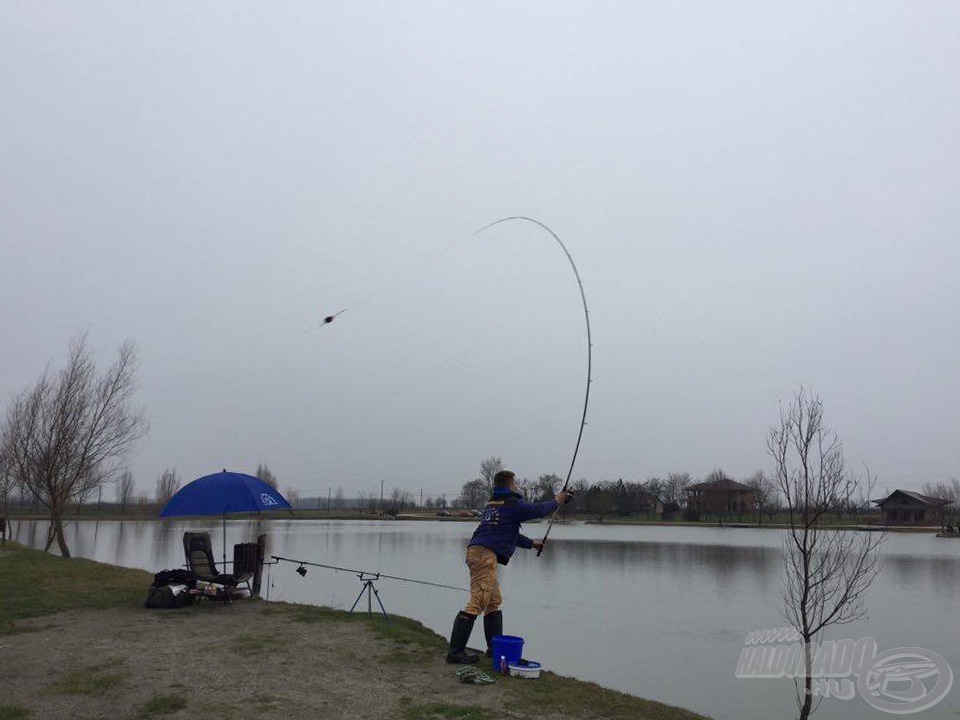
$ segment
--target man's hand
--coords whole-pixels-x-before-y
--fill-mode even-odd
[[[555,497],[556,501],[561,505],[566,503],[573,499],[574,492],[567,490],[558,493]]]
[[[543,542],[538,541],[534,541],[532,544],[532,549],[536,550],[538,553],[541,552],[544,546]]]

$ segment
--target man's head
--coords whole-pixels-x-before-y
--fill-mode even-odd
[[[502,470],[497,472],[493,481],[495,488],[507,488],[512,490],[514,489],[515,473],[507,470]]]

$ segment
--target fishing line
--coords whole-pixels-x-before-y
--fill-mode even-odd
[[[397,576],[381,573],[329,565],[310,561],[289,558],[278,556],[271,556],[272,559],[278,562],[282,561],[296,564],[299,566],[297,571],[306,566],[317,567],[336,571],[347,572],[357,575],[369,576],[375,579],[389,579],[416,584],[466,592],[470,592],[466,588],[428,581]],[[302,575],[306,574],[305,570]]]
[[[579,291],[583,308],[586,332],[587,368],[583,409],[575,446],[568,471],[560,492],[567,490],[575,466],[586,424],[592,378],[592,337],[588,307],[581,277],[571,254],[566,246],[556,233],[541,221],[525,216],[509,216],[495,221],[484,226],[474,232],[473,237],[501,224],[514,221],[527,222],[538,226],[552,237],[565,255],[573,271]],[[549,522],[537,554],[539,558],[547,541],[560,508],[558,507],[550,516]],[[325,317],[320,328],[332,323],[335,318],[348,308],[345,308],[337,313]],[[449,252],[458,245],[459,241],[451,243],[436,254],[434,259]],[[373,295],[367,296],[366,300],[385,291],[387,287],[381,286]],[[402,578],[390,578],[394,579],[409,580]],[[402,275],[399,280],[404,280]]]
[[[307,332],[322,328],[331,323],[341,314],[349,309],[366,306],[388,292],[393,293],[398,292],[406,282],[412,282],[416,276],[408,269],[398,273],[386,280],[375,284],[373,288],[360,295],[357,300],[339,311],[323,318],[319,325],[311,325]],[[443,246],[436,250],[425,254],[410,265],[412,268],[435,263],[456,249],[462,244],[464,237],[446,241]]]

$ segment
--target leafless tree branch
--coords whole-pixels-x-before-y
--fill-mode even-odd
[[[56,376],[46,371],[33,387],[16,398],[7,413],[2,430],[0,444],[14,476],[49,513],[51,522],[47,548],[56,540],[62,555],[69,558],[69,550],[63,534],[62,514],[69,503],[81,500],[122,470],[118,462],[145,432],[146,424],[142,411],[132,409],[131,402],[135,388],[136,352],[131,343],[120,346],[118,360],[99,376],[87,344],[86,335],[81,335],[71,343],[67,364]]]
[[[823,528],[823,521],[827,513],[848,505],[860,486],[860,480],[846,472],[841,440],[824,422],[822,401],[816,395],[801,389],[788,406],[781,408],[779,422],[771,428],[767,442],[768,451],[774,461],[773,481],[786,501],[789,526],[784,539],[784,562],[783,611],[785,619],[799,630],[806,644],[812,642],[828,627],[853,622],[866,616],[865,596],[880,567],[878,549],[884,534]],[[808,652],[805,656],[806,675],[803,694],[798,696],[801,720],[806,720],[815,709],[813,705],[811,668],[813,659]]]

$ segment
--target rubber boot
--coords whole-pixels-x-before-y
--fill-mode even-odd
[[[502,635],[502,612],[498,610],[484,616],[484,630],[486,639],[487,647],[485,655],[488,659],[493,657],[492,645],[494,636],[498,635]]]
[[[476,617],[461,610],[456,616],[451,635],[450,645],[445,661],[452,664],[476,664],[479,660],[479,656],[473,653],[468,652],[466,648]]]

